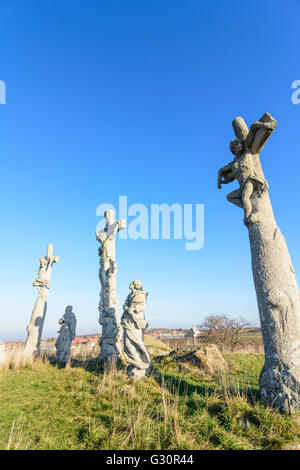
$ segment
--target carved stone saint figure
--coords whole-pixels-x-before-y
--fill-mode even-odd
[[[56,357],[58,362],[62,363],[66,363],[69,357],[72,341],[75,337],[76,333],[76,317],[72,310],[72,306],[68,305],[65,310],[63,317],[58,321],[61,326],[58,331],[59,335],[55,343],[55,345],[57,352]]]
[[[126,372],[127,372],[128,376],[137,378],[144,377],[149,370],[151,361],[150,356],[144,344],[144,331],[148,326],[144,316],[144,312],[146,308],[147,297],[148,293],[143,291],[141,281],[135,280],[129,286],[131,292],[127,297],[123,307],[124,312],[121,319],[121,323],[123,327],[124,335],[124,356],[129,365]]]
[[[259,381],[261,396],[265,402],[281,410],[290,412],[294,409],[300,409],[300,303],[299,292],[295,274],[285,240],[276,223],[268,191],[268,185],[264,176],[260,161],[260,152],[276,126],[276,120],[266,112],[259,121],[253,123],[249,131],[243,118],[237,117],[233,122],[233,126],[236,137],[231,143],[230,147],[235,156],[234,160],[219,171],[218,178],[218,188],[236,179],[241,187],[228,195],[226,199],[244,209],[244,222],[249,232],[253,274],[261,323],[265,352],[265,363]]]

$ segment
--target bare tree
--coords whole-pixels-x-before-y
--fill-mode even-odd
[[[243,318],[239,319],[231,319],[224,315],[208,315],[201,326],[201,328],[207,331],[207,339],[211,342],[215,344],[222,350],[228,350],[233,351],[243,344],[242,343],[241,338],[246,327],[250,327],[250,323]]]

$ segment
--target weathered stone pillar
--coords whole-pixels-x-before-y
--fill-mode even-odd
[[[268,192],[268,186],[262,170],[259,155],[264,145],[276,126],[276,121],[266,112],[260,121],[253,123],[249,132],[243,119],[239,117],[233,121],[236,138],[231,143],[231,151],[235,156],[234,160],[219,171],[218,187],[237,179],[240,185],[239,189],[234,191],[226,197],[229,201],[244,209],[244,222],[249,231],[253,273],[265,350],[265,363],[259,381],[261,396],[265,402],[279,409],[290,412],[294,409],[300,409],[300,298],[295,274],[284,238],[276,224]]]
[[[53,263],[58,262],[60,257],[56,256],[53,256],[53,245],[49,243],[46,257],[40,258],[40,266],[37,279],[34,281],[33,286],[38,288],[38,294],[29,325],[27,327],[28,334],[23,353],[24,357],[29,357],[38,356],[40,353],[40,344],[43,327],[47,306],[47,300],[49,292],[51,272]]]
[[[125,228],[126,224],[125,219],[120,219],[114,222],[114,214],[112,210],[107,210],[105,213],[106,225],[105,229],[96,233],[96,238],[101,244],[98,251],[99,252],[100,262],[99,276],[101,287],[99,307],[99,322],[102,327],[102,334],[99,341],[100,349],[99,359],[104,361],[109,364],[116,364],[117,360],[122,357],[122,329],[118,310],[119,306],[118,298],[116,288],[116,283],[117,265],[115,251],[115,239],[117,232]]]

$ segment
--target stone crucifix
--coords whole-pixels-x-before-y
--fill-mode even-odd
[[[265,402],[281,410],[289,412],[300,408],[300,298],[295,274],[285,240],[276,223],[268,192],[268,185],[264,176],[260,161],[260,152],[276,126],[276,120],[266,112],[259,121],[253,123],[249,131],[242,117],[234,118],[233,125],[236,137],[231,141],[230,148],[235,157],[231,163],[220,169],[218,176],[218,188],[237,179],[240,187],[228,195],[227,199],[244,210],[244,222],[249,232],[253,274],[258,304],[265,351],[265,363],[259,379],[259,385],[262,398]]]
[[[118,358],[123,357],[122,338],[122,328],[120,323],[120,319],[118,311],[119,303],[116,288],[116,282],[117,266],[115,250],[115,239],[117,232],[125,228],[126,224],[125,219],[120,219],[114,222],[114,212],[111,210],[107,210],[104,215],[105,216],[106,226],[102,231],[96,233],[96,238],[101,244],[98,251],[100,259],[99,278],[101,286],[100,298],[98,310],[99,310],[99,322],[102,327],[102,335],[99,341],[100,349],[99,359],[103,360],[109,364],[115,364]]]
[[[27,328],[28,335],[23,352],[23,356],[29,357],[38,356],[40,353],[40,344],[41,338],[47,306],[47,302],[50,286],[50,281],[52,265],[60,260],[58,256],[53,256],[53,244],[48,244],[47,253],[46,257],[40,258],[40,265],[37,279],[33,282],[33,286],[38,288],[38,294],[32,314],[30,322]]]

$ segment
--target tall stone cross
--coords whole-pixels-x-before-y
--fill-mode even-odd
[[[118,358],[123,356],[122,335],[122,329],[118,309],[119,303],[116,288],[116,282],[117,266],[115,248],[115,239],[117,232],[125,228],[126,224],[125,219],[120,219],[114,222],[114,214],[112,210],[107,210],[104,215],[106,222],[106,227],[101,231],[96,233],[96,238],[101,244],[99,251],[100,261],[99,278],[101,286],[100,298],[98,310],[99,310],[99,322],[102,327],[102,334],[99,341],[100,349],[100,354],[99,359],[103,360],[109,364],[115,364]]]
[[[49,294],[52,265],[60,260],[58,256],[53,256],[53,245],[49,244],[47,248],[47,256],[40,258],[40,265],[37,279],[33,282],[33,286],[38,288],[38,293],[34,308],[31,317],[29,325],[27,327],[28,334],[23,353],[25,357],[39,356],[40,352],[40,345],[42,332],[47,308],[47,299]]]
[[[260,161],[260,152],[276,126],[276,120],[266,112],[259,121],[253,123],[249,131],[242,117],[234,118],[233,125],[236,137],[230,143],[231,152],[235,155],[234,160],[220,170],[218,176],[218,188],[237,179],[240,187],[227,196],[228,200],[244,210],[244,222],[249,232],[253,275],[257,298],[265,350],[265,363],[259,379],[260,392],[263,400],[267,403],[281,410],[290,412],[294,409],[300,409],[300,300],[298,287],[295,274],[285,240],[276,223],[268,191],[268,185],[263,173]]]

